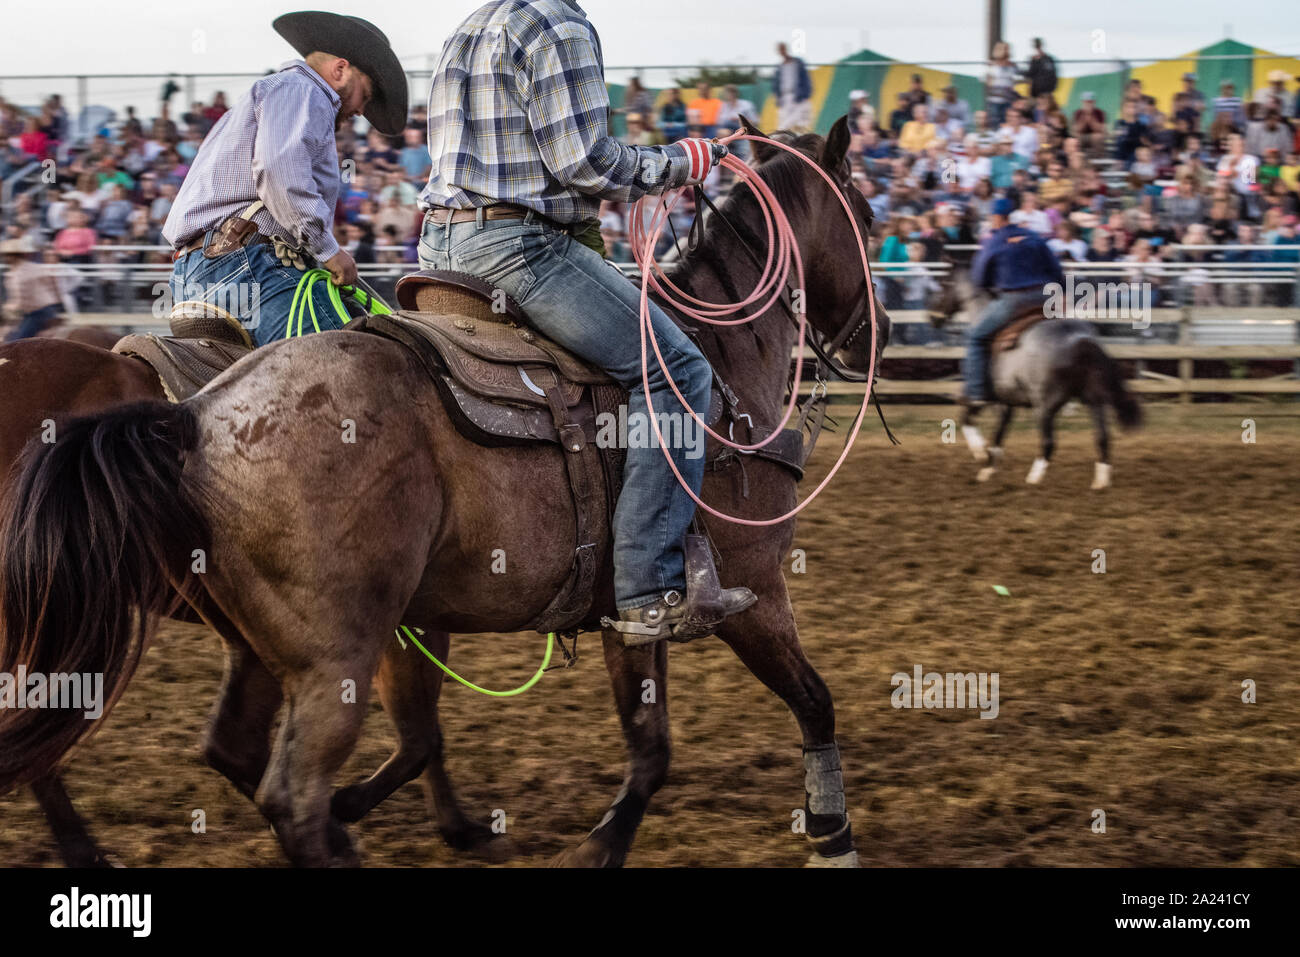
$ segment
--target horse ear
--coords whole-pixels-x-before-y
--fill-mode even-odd
[[[841,116],[833,125],[827,137],[821,160],[821,165],[827,172],[835,172],[839,170],[843,163],[847,154],[851,139],[848,125],[847,116]]]
[[[751,141],[751,146],[756,162],[760,165],[780,151],[762,142]],[[748,135],[761,137],[765,135],[744,115],[740,113],[739,117],[743,132]]]

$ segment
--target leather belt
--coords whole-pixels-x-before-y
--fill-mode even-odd
[[[171,258],[171,262],[176,262],[183,256],[190,252],[203,249],[204,243],[204,237],[201,237],[188,245],[177,249],[173,254]]]
[[[171,258],[171,262],[176,262],[183,256],[191,252],[204,249],[204,237],[200,236],[198,239],[183,247],[175,251]],[[271,238],[259,233],[246,241],[243,245],[252,245],[260,243],[270,244],[272,242]]]
[[[459,223],[477,220],[479,208],[455,209],[439,206],[431,206],[426,213],[426,219],[440,226],[449,223]],[[523,219],[531,213],[541,222],[559,226],[532,210],[510,204],[500,203],[481,207],[483,216],[487,220],[510,219]]]

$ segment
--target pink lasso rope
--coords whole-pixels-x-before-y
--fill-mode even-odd
[[[634,258],[642,273],[640,305],[643,385],[649,418],[661,450],[678,482],[698,506],[710,515],[738,524],[759,527],[779,524],[797,515],[823,491],[844,463],[862,426],[868,408],[874,376],[877,351],[876,305],[866,244],[847,199],[817,162],[798,150],[776,140],[737,132],[719,141],[725,144],[740,139],[762,142],[790,153],[811,165],[837,196],[853,228],[867,284],[871,324],[871,358],[862,406],[855,425],[833,467],[808,497],[782,516],[769,519],[748,519],[723,513],[703,502],[684,480],[665,443],[650,397],[648,342],[674,395],[699,426],[725,446],[749,453],[774,441],[796,409],[803,362],[797,362],[789,403],[782,418],[768,437],[752,445],[737,444],[711,430],[686,400],[669,373],[652,328],[648,300],[651,288],[675,310],[695,320],[728,327],[752,321],[773,305],[781,295],[792,262],[797,280],[796,289],[804,290],[804,272],[796,238],[778,201],[757,171],[730,154],[720,164],[732,171],[739,185],[748,185],[758,200],[767,233],[767,257],[760,279],[748,297],[734,304],[711,303],[686,293],[671,282],[652,255],[673,207],[681,199],[685,186],[659,205],[647,225],[645,218],[646,196],[635,204],[629,217],[629,232]],[[799,310],[799,353],[802,357],[806,331],[806,309]],[[723,319],[767,297],[753,312],[733,319]]]

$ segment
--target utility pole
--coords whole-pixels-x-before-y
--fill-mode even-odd
[[[994,46],[1003,39],[1002,33],[1003,27],[1003,17],[1002,0],[986,0],[987,6],[987,46],[985,52],[986,57],[991,55]]]

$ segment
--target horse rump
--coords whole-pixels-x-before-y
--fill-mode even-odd
[[[1118,363],[1108,355],[1097,341],[1091,338],[1081,338],[1076,340],[1073,347],[1075,361],[1088,368],[1085,398],[1090,402],[1109,405],[1114,409],[1117,420],[1121,428],[1130,431],[1141,426],[1143,418],[1142,404],[1125,386]]]

